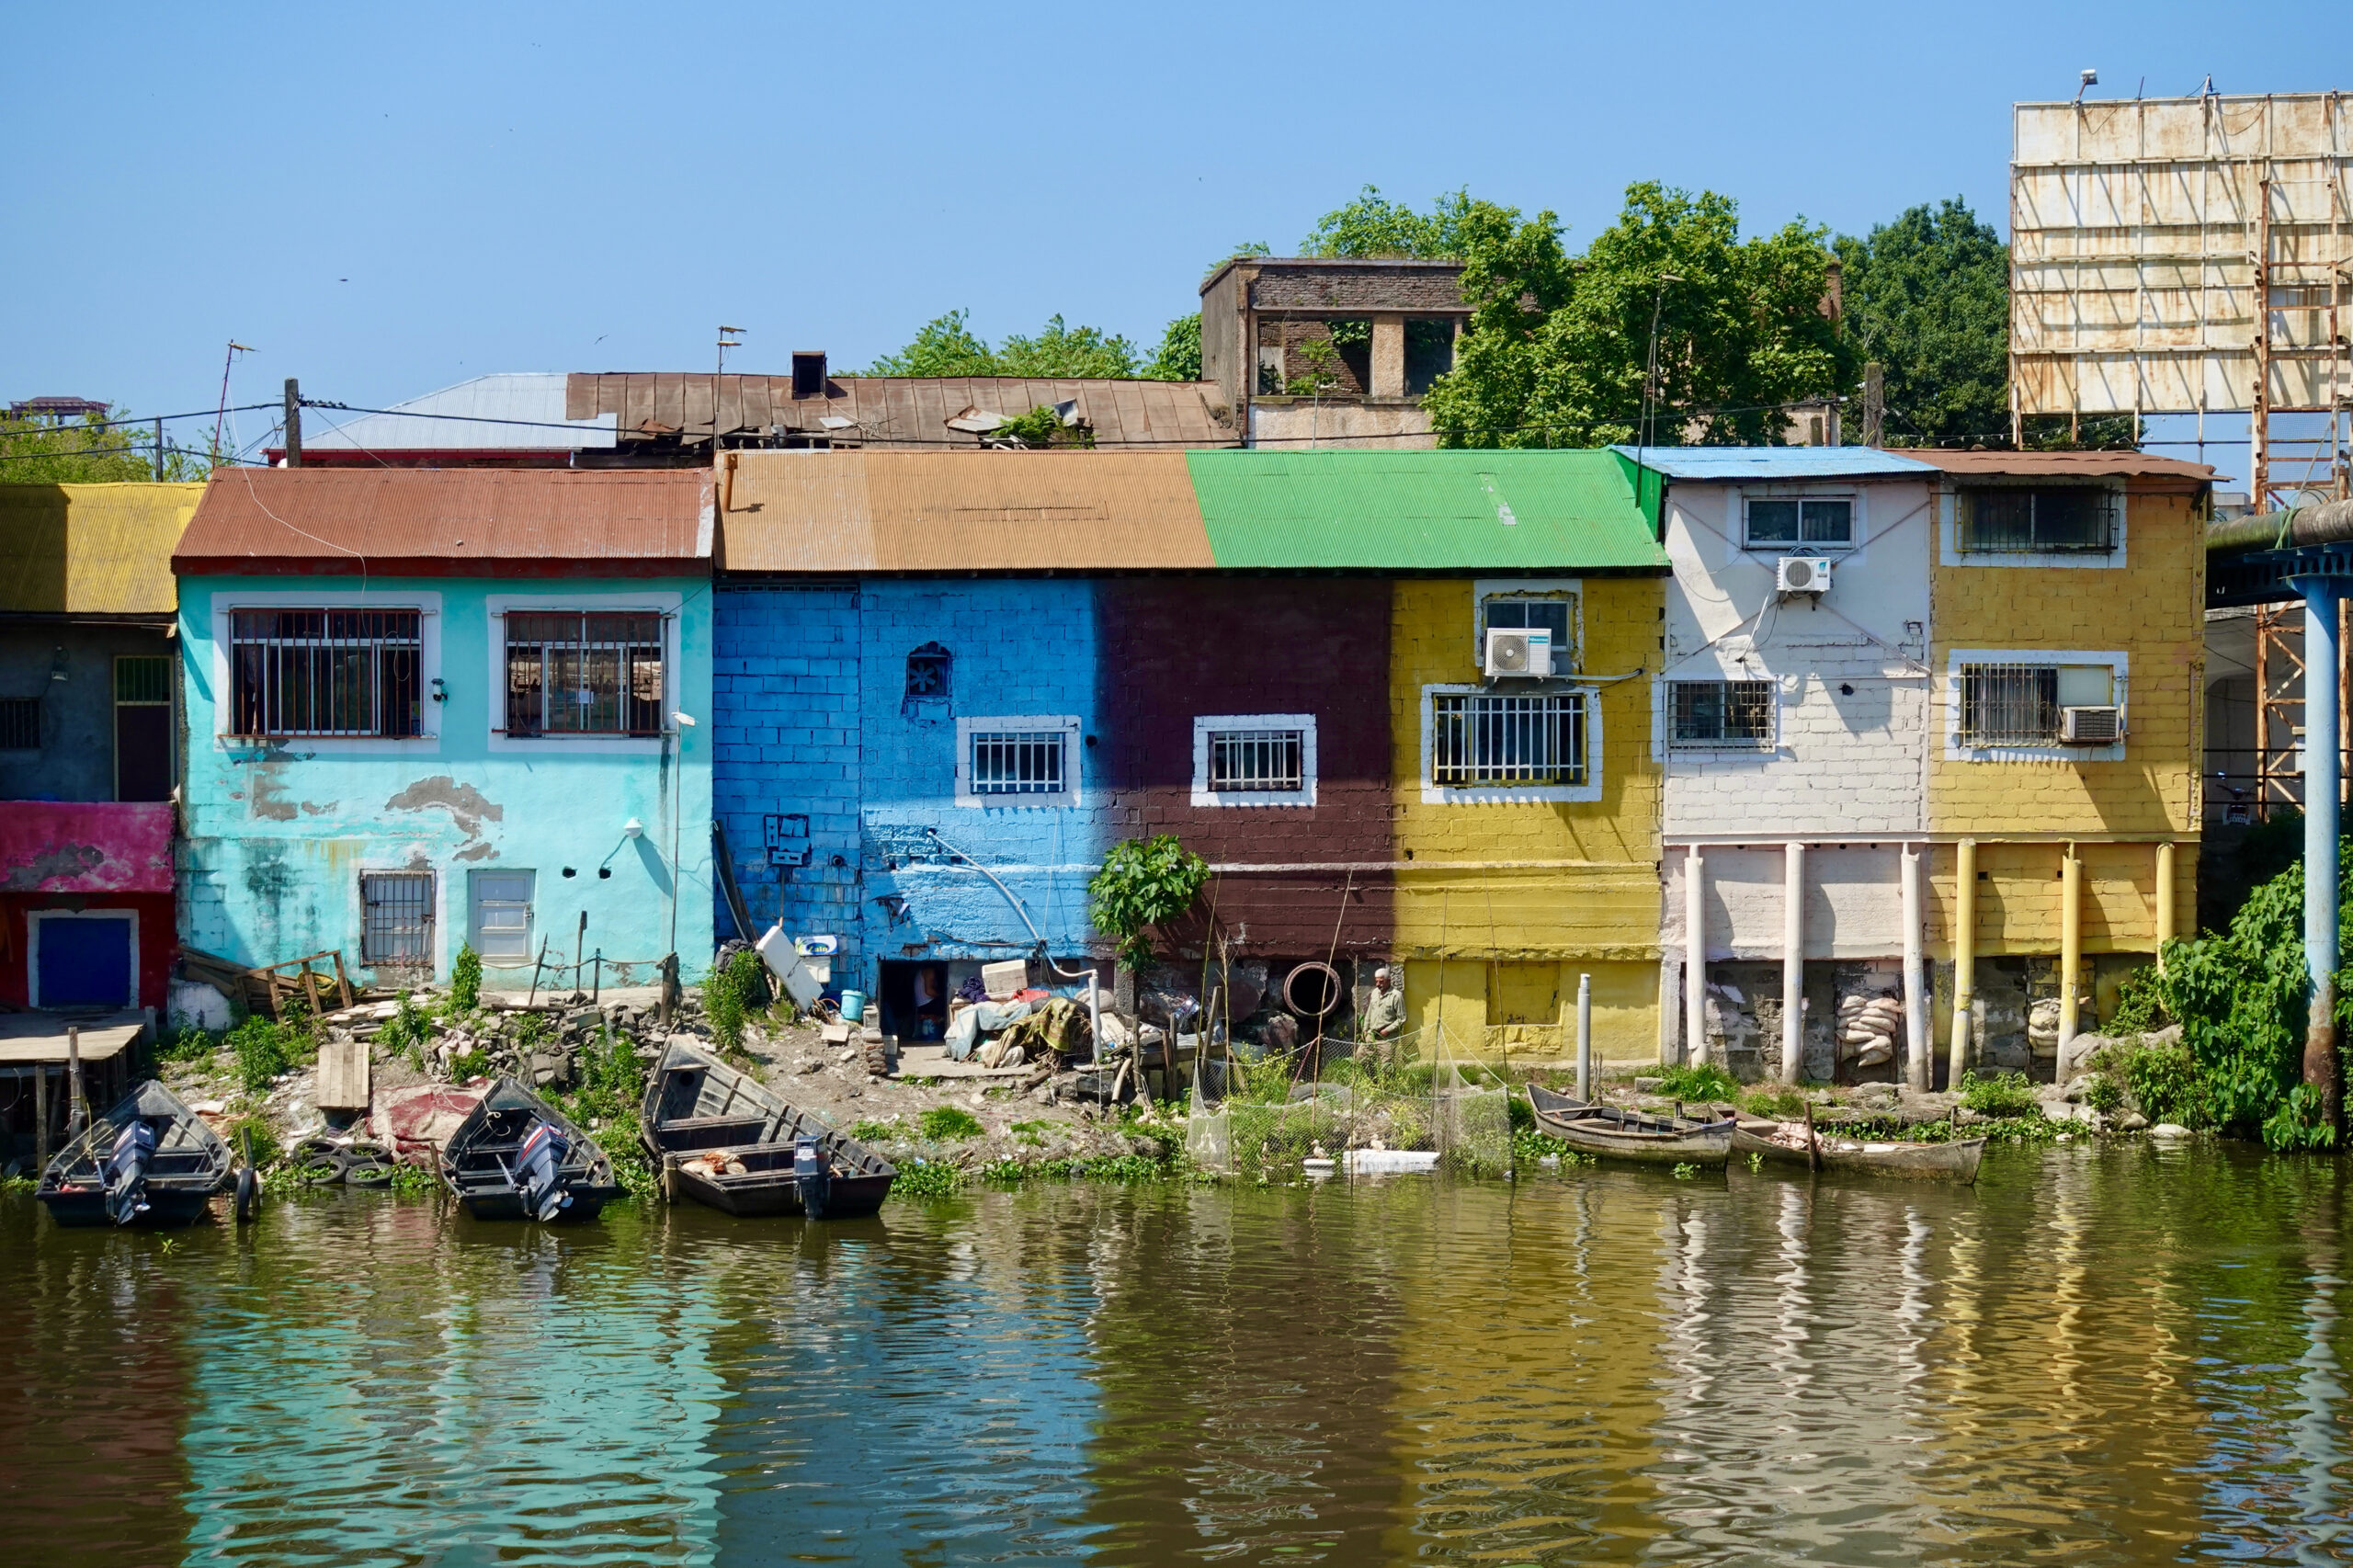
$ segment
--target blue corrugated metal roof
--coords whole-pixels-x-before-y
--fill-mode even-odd
[[[1923,476],[1937,472],[1931,466],[1881,449],[1860,447],[1635,447],[1621,445],[1612,449],[1675,480],[1722,482]]]

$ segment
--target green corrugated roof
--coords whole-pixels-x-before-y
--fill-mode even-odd
[[[1228,449],[1188,452],[1189,472],[1217,564],[1231,569],[1519,570],[1540,571],[1664,570],[1668,562],[1630,480],[1629,466],[1608,450],[1329,451],[1292,452]]]

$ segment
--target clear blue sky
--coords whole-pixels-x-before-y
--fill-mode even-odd
[[[229,338],[257,348],[237,367],[233,401],[259,402],[297,374],[308,394],[375,406],[489,370],[707,369],[719,322],[749,329],[731,369],[782,371],[790,349],[821,347],[854,369],[959,305],[992,340],[1063,313],[1150,344],[1194,302],[1204,264],[1245,239],[1290,249],[1319,215],[1369,182],[1419,206],[1449,187],[1563,216],[1575,246],[1610,221],[1625,184],[1644,177],[1733,195],[1752,230],[1800,216],[1849,233],[1952,193],[2003,222],[2010,102],[2071,96],[2080,66],[2099,68],[2098,96],[2189,94],[2209,72],[2225,93],[2353,87],[2345,3],[1756,6],[1751,5],[887,6],[74,6],[20,1],[0,15],[0,174],[11,285],[0,311],[0,393],[102,397],[149,414],[211,406]]]

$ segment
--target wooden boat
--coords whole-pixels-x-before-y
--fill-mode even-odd
[[[212,1128],[157,1080],[142,1083],[50,1162],[35,1194],[61,1226],[115,1224],[163,1227],[188,1225],[207,1213],[210,1197],[233,1185],[232,1152]]]
[[[682,1194],[729,1214],[742,1216],[794,1215],[821,1219],[868,1216],[879,1210],[895,1176],[895,1167],[873,1151],[785,1100],[747,1074],[688,1046],[672,1043],[655,1066],[643,1102],[641,1123],[647,1147],[664,1169],[665,1191]]]
[[[468,1213],[478,1220],[536,1220],[567,1222],[594,1221],[606,1203],[621,1195],[609,1157],[562,1113],[510,1078],[498,1078],[445,1142],[439,1161],[443,1180]]]
[[[1958,1181],[1968,1185],[1975,1180],[1986,1139],[1979,1138],[1941,1142],[1854,1140],[1815,1131],[1822,1170],[1863,1172],[1899,1178]],[[1736,1125],[1731,1147],[1736,1154],[1755,1153],[1775,1162],[1807,1166],[1812,1163],[1802,1141],[1801,1124],[1755,1120]],[[1771,1131],[1788,1132],[1794,1129],[1800,1132],[1800,1142],[1786,1142],[1770,1136]]]
[[[1583,1101],[1531,1083],[1526,1089],[1540,1131],[1582,1152],[1615,1161],[1669,1165],[1687,1164],[1722,1168],[1730,1157],[1733,1123],[1688,1118],[1654,1116],[1619,1107]]]

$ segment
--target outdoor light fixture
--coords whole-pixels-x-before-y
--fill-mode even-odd
[[[632,817],[626,822],[622,830],[625,837],[632,839],[642,837],[644,828],[640,819]]]
[[[432,699],[438,703],[446,701],[449,699],[445,681],[439,677],[434,677],[430,683],[432,689]]]
[[[680,711],[674,710],[670,716],[676,724],[685,727],[696,727],[697,720]]]
[[[2079,87],[2075,100],[2079,103],[2088,87],[2097,83],[2098,75],[2096,68],[2085,68],[2079,72]]]
[[[61,645],[53,650],[51,676],[52,681],[63,682],[69,678],[70,657],[66,649]]]

